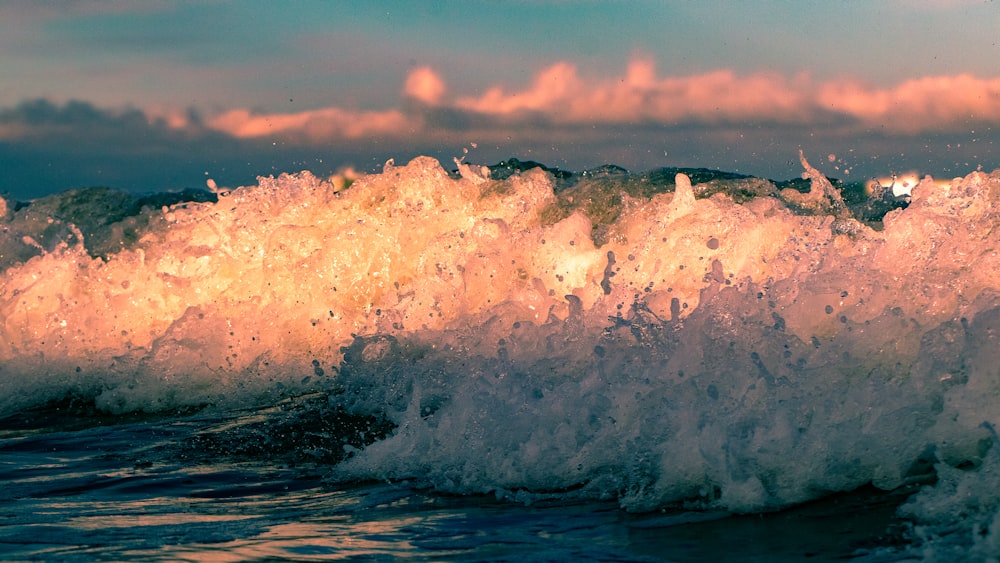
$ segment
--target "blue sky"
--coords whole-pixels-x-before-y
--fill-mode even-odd
[[[486,162],[517,155],[575,169],[613,161],[634,169],[673,165],[709,166],[774,177],[794,175],[798,146],[821,156],[835,155],[829,173],[875,175],[912,167],[943,175],[999,166],[996,144],[1000,130],[1000,3],[988,0],[696,2],[451,1],[435,2],[214,2],[77,0],[44,6],[31,2],[0,3],[0,162],[21,171],[0,182],[0,191],[30,197],[22,186],[29,178],[44,191],[101,183],[134,190],[201,186],[206,174],[230,183],[252,182],[255,175],[306,168],[326,174],[343,165],[372,170],[387,159],[428,153],[447,161],[475,142],[471,157]]]

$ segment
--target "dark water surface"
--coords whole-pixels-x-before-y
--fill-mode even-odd
[[[264,455],[273,459],[250,460],[245,453],[208,453],[190,448],[216,433],[258,427],[261,411],[140,420],[121,418],[83,419],[62,410],[38,411],[4,419],[0,431],[0,560],[117,560],[174,561],[299,560],[388,560],[400,557],[416,560],[499,560],[680,561],[735,560],[749,561],[854,559],[881,560],[872,549],[897,543],[895,509],[906,495],[865,489],[775,513],[736,516],[725,512],[660,511],[648,514],[628,514],[611,502],[541,501],[532,505],[498,500],[493,496],[452,496],[416,489],[405,483],[335,483],[326,479],[330,469],[320,464],[297,461],[281,446]]]

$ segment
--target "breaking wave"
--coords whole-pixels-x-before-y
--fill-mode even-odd
[[[945,553],[952,545],[1000,550],[998,497],[1000,464],[993,425],[1000,419],[1000,235],[1000,172],[977,172],[944,183],[926,177],[904,197],[877,183],[842,185],[814,169],[803,156],[804,180],[781,182],[697,169],[665,169],[637,175],[610,165],[578,175],[513,160],[491,168],[461,163],[453,174],[428,157],[349,181],[318,178],[306,172],[259,179],[255,186],[136,199],[110,190],[80,190],[22,204],[0,200],[0,413],[9,414],[74,400],[102,413],[172,413],[273,405],[305,398],[306,411],[337,417],[304,416],[302,425],[327,425],[306,442],[331,462],[331,479],[393,479],[454,493],[489,493],[526,502],[547,498],[616,499],[626,510],[645,511],[674,506],[747,512],[772,510],[868,484],[887,490],[938,479],[904,505],[916,547]],[[349,421],[353,427],[350,441],[330,428]]]

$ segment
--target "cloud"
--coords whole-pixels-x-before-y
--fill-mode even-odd
[[[567,62],[559,62],[540,72],[529,89],[521,93],[506,94],[501,87],[490,88],[481,98],[463,98],[458,100],[457,107],[465,110],[487,114],[514,114],[527,111],[534,112],[553,112],[559,104],[573,100],[584,86],[577,74],[575,65]]]
[[[321,176],[346,165],[374,171],[390,157],[402,161],[421,153],[439,157],[448,167],[463,147],[478,146],[468,159],[489,163],[515,156],[577,171],[609,162],[637,170],[666,165],[704,166],[782,179],[796,176],[800,170],[796,157],[799,148],[838,156],[827,172],[862,177],[916,168],[938,174],[963,174],[979,165],[996,167],[995,149],[1000,143],[1000,79],[963,74],[918,77],[887,87],[873,87],[854,80],[818,81],[806,74],[788,76],[773,72],[738,73],[730,69],[687,75],[663,75],[649,58],[635,57],[617,75],[589,76],[568,60],[544,67],[522,88],[494,84],[476,95],[453,93],[440,73],[431,67],[413,68],[402,83],[396,108],[357,110],[335,105],[294,112],[279,112],[230,107],[212,113],[158,106],[106,109],[81,101],[32,100],[0,111],[0,189],[21,198],[85,185],[105,185],[137,191],[204,186],[206,174],[225,187],[254,182],[255,176],[308,169]]]
[[[567,62],[556,63],[538,73],[532,84],[522,91],[508,92],[498,86],[489,89],[482,96],[459,98],[455,105],[463,110],[497,116],[516,116],[526,113],[541,113],[560,123],[698,123],[713,125],[722,123],[761,122],[812,125],[852,121],[862,127],[877,126],[893,132],[947,131],[970,122],[1000,123],[1000,78],[982,79],[967,75],[925,77],[906,81],[892,88],[874,89],[857,82],[841,81],[817,83],[804,74],[790,78],[774,73],[762,72],[740,75],[729,69],[685,76],[657,77],[654,65],[649,59],[637,58],[630,62],[623,76],[592,80],[581,78],[575,65]]]
[[[241,139],[209,127],[196,111],[178,112],[163,110],[148,113],[135,108],[113,109],[99,108],[87,102],[74,100],[61,104],[37,98],[0,111],[0,183],[0,193],[6,198],[27,199],[67,189],[86,186],[108,186],[140,193],[187,188],[203,188],[207,177],[213,177],[220,185],[234,186],[252,183],[256,176],[311,168],[319,174],[331,173],[346,162],[362,163],[374,153],[368,141],[315,144],[274,143],[271,139]]]
[[[440,104],[443,99],[446,89],[445,83],[435,71],[428,67],[419,67],[410,72],[406,80],[404,88],[404,94],[418,101],[428,105],[433,106]]]
[[[190,118],[183,118],[178,115],[159,117],[133,107],[112,110],[98,108],[87,102],[72,100],[60,106],[46,99],[36,99],[23,102],[13,108],[0,110],[0,140],[13,141],[21,143],[43,143],[54,137],[73,138],[87,144],[104,141],[111,142],[132,138],[138,132],[148,134],[152,131],[158,131],[157,136],[166,136],[191,126]],[[81,146],[82,151],[87,147]]]
[[[982,79],[966,74],[950,76],[937,76],[908,80],[892,88],[884,89],[871,89],[857,83],[847,82],[824,84],[817,93],[821,104],[831,110],[852,116],[869,125],[884,126],[887,130],[911,134],[923,131],[942,131],[956,129],[968,129],[969,124],[981,124],[1000,123],[1000,78]]]
[[[491,139],[546,127],[554,139],[567,129],[647,126],[732,128],[756,124],[804,128],[837,127],[856,132],[875,130],[893,134],[937,133],[969,129],[969,124],[1000,124],[1000,78],[984,79],[965,74],[916,78],[888,88],[873,88],[854,80],[816,82],[807,73],[789,77],[773,72],[739,74],[729,68],[683,76],[659,76],[651,59],[633,57],[619,77],[584,77],[575,65],[563,60],[540,70],[526,87],[516,91],[497,85],[476,96],[449,97],[447,85],[439,73],[429,67],[414,68],[405,79],[400,108],[375,111],[355,111],[334,106],[291,113],[277,113],[234,108],[206,119],[207,127],[238,139],[275,138],[298,142],[327,142],[378,137],[402,139],[419,135],[442,140],[451,132],[469,132]],[[174,114],[168,122],[179,128],[184,120]]]
[[[318,142],[340,139],[356,139],[375,136],[404,136],[415,131],[420,125],[399,110],[355,112],[332,107],[292,113],[260,113],[241,108],[227,111],[208,120],[206,124],[213,129],[238,138],[275,137],[291,140]]]
[[[729,69],[688,76],[658,78],[652,61],[638,57],[630,62],[623,77],[589,81],[580,77],[575,66],[567,62],[557,63],[540,72],[530,87],[522,92],[506,93],[499,87],[494,87],[478,98],[467,97],[458,100],[456,105],[464,109],[494,115],[513,115],[527,111],[544,113],[559,122],[633,123],[644,122],[671,124],[682,122],[698,122],[713,123],[749,120],[771,120],[800,122],[808,118],[815,108],[810,107],[808,92],[802,85],[774,74],[737,75]]]

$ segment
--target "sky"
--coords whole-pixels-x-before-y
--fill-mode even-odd
[[[253,184],[256,177],[308,169],[321,176],[341,170],[379,171],[388,158],[400,163],[425,153],[452,167],[455,156],[487,165],[512,157],[577,171],[610,163],[638,171],[665,166],[707,167],[779,179],[799,176],[798,149],[826,174],[852,181],[916,170],[944,178],[1000,167],[1000,2],[989,0],[778,1],[572,1],[568,0],[298,1],[68,0],[44,3],[0,1],[0,196],[27,199],[78,187],[104,185],[139,193],[204,186],[209,178],[224,186]]]

